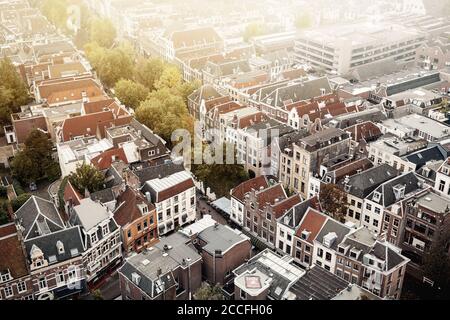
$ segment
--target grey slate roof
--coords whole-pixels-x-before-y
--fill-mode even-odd
[[[325,94],[330,94],[332,91],[330,84],[327,77],[322,77],[314,80],[310,80],[281,87],[275,90],[269,95],[263,101],[275,107],[283,107],[285,101],[290,101],[295,102],[309,99],[317,97],[322,96],[321,89],[325,89]]]
[[[138,286],[151,297],[155,297],[162,291],[157,288],[162,288],[161,280],[165,281],[165,288],[169,288],[175,284],[175,280],[171,271],[184,264],[187,258],[191,258],[191,264],[202,258],[191,244],[186,244],[190,239],[184,236],[180,233],[175,233],[163,239],[151,249],[129,258],[126,261],[119,271],[131,281],[133,272],[138,274],[141,278]],[[163,254],[165,245],[173,247],[166,251],[167,255]],[[161,269],[161,277],[158,277],[158,270]]]
[[[310,270],[295,283],[289,290],[296,295],[296,300],[330,300],[349,285],[349,282],[318,266],[313,266]]]
[[[102,203],[106,203],[111,202],[115,200],[115,197],[113,192],[111,188],[107,188],[93,193],[90,195],[90,198],[94,201],[98,201]]]
[[[64,228],[64,224],[56,208],[52,202],[46,200],[33,195],[15,213],[16,218],[23,228],[23,235],[25,240],[35,237],[41,234],[53,232],[60,230]]]
[[[130,126],[134,128],[136,131],[140,131],[143,137],[149,142],[153,145],[156,146],[160,144],[164,144],[164,142],[159,136],[155,134],[146,126],[140,123],[140,122],[133,118],[131,121]]]
[[[81,255],[85,250],[80,226],[75,226],[48,234],[25,241],[25,247],[28,257],[34,244],[43,252],[45,260],[48,260],[49,264],[57,263],[68,260]],[[57,247],[57,242],[60,240],[64,247],[64,253],[59,254]],[[53,256],[57,259],[53,262],[49,261],[49,257]]]
[[[426,148],[410,154],[404,157],[410,162],[416,164],[416,170],[418,170],[429,161],[437,160],[441,160],[441,161],[445,160],[448,156],[447,152],[442,146],[438,145],[433,145]]]
[[[284,215],[278,219],[278,222],[291,228],[297,228],[299,225],[305,214],[310,207],[314,208],[315,207],[311,202],[317,200],[312,200],[315,198],[311,198],[304,201],[303,201],[287,211],[285,215]]]
[[[326,223],[324,225],[319,233],[316,237],[315,240],[323,244],[323,238],[328,234],[333,232],[336,233],[337,237],[331,245],[330,248],[336,250],[337,247],[339,243],[341,243],[344,238],[351,230],[350,228],[332,219],[327,219]]]
[[[347,186],[346,192],[359,198],[364,198],[368,195],[374,190],[381,184],[395,177],[399,174],[396,169],[387,164],[384,164],[374,167],[355,175],[351,176],[348,181]]]
[[[141,186],[146,182],[153,179],[161,177],[162,178],[173,174],[185,170],[182,164],[176,164],[171,162],[149,167],[138,170],[134,172],[138,178],[140,182]]]
[[[198,238],[208,243],[202,249],[213,255],[217,249],[223,252],[223,253],[230,249],[239,243],[243,242],[245,239],[228,227],[221,224],[207,228],[198,234]]]
[[[378,203],[383,204],[384,207],[388,207],[401,199],[396,199],[393,188],[398,185],[405,186],[404,194],[406,195],[410,193],[420,189],[419,184],[419,180],[414,172],[409,172],[399,176],[386,182],[381,185],[373,192],[366,198]],[[375,192],[381,193],[380,201],[375,201],[374,196]]]

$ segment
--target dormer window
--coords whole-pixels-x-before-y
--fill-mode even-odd
[[[103,226],[102,227],[102,232],[103,236],[107,235],[109,232],[109,228],[107,224]]]
[[[377,191],[375,191],[373,197],[373,201],[379,203],[379,202],[381,198],[381,193]]]
[[[354,259],[358,259],[359,256],[361,252],[362,251],[354,248],[350,250],[350,257]]]
[[[306,230],[303,230],[301,234],[301,238],[304,240],[307,240],[310,234],[310,232]]]
[[[59,255],[60,253],[60,255],[65,253],[65,251],[63,243],[61,241],[57,241],[56,245],[58,253]]]
[[[405,194],[406,185],[400,185],[400,184],[393,187],[394,197],[395,195],[396,200],[399,200],[403,198]]]
[[[344,244],[340,244],[338,247],[338,252],[345,255],[347,251],[349,246]]]
[[[91,244],[95,244],[98,240],[96,232],[92,233],[90,236]]]

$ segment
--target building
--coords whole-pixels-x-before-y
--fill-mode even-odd
[[[235,277],[234,282],[235,287],[234,296],[234,300],[283,300],[287,299],[290,287],[300,279],[306,272],[295,265],[292,258],[288,256],[282,256],[275,253],[268,248],[257,255],[253,257],[247,262],[233,271]]]
[[[402,254],[400,249],[386,242],[375,239],[368,229],[362,227],[347,235],[342,241],[337,244],[336,257],[336,267],[335,274],[345,280],[360,286],[377,296],[381,298],[400,299],[402,289],[407,265],[410,260]]]
[[[414,28],[391,23],[385,22],[358,22],[314,28],[305,31],[296,39],[294,48],[296,63],[307,63],[318,69],[334,74],[347,74],[359,67],[379,61],[394,59],[397,63],[414,61],[417,49],[425,43],[427,35]]]
[[[444,197],[434,190],[428,189],[407,200],[402,208],[401,215],[401,225],[404,229],[400,237],[401,240],[399,244],[403,250],[403,254],[412,260],[409,266],[412,275],[422,281],[424,258],[433,246],[441,245],[441,236],[445,235],[450,230],[449,213],[450,212],[448,199]]]
[[[191,298],[193,293],[201,286],[202,278],[202,258],[191,242],[191,240],[180,233],[176,233],[164,238],[154,246],[142,252],[127,259],[123,265],[119,270],[119,280],[120,288],[123,300],[187,300]]]
[[[105,206],[98,202],[93,201],[90,197],[80,200],[78,205],[71,206],[69,210],[69,224],[73,226],[79,226],[81,229],[85,250],[83,254],[83,262],[86,268],[86,280],[92,284],[98,281],[120,263],[122,259],[122,243],[121,239],[120,228],[113,217],[113,213]]]
[[[25,255],[25,251],[18,232],[14,223],[9,223],[0,226],[0,246],[2,249],[2,253],[0,256],[0,299],[5,300],[33,299],[34,298],[33,294],[34,290],[29,268],[28,262]]]
[[[280,179],[285,187],[298,192],[305,198],[309,196],[308,190],[310,177],[315,175],[319,172],[321,164],[343,155],[348,155],[350,148],[350,135],[346,132],[340,129],[330,128],[317,133],[312,134],[302,139],[297,143],[293,144],[293,148],[292,152],[281,154]],[[285,169],[289,166],[290,170]]]
[[[364,199],[372,193],[379,185],[396,177],[400,173],[395,169],[387,164],[383,164],[368,169],[345,178],[339,184],[347,194],[347,203],[348,207],[345,215],[345,219],[347,222],[351,222],[358,226],[362,225],[363,221],[363,207]]]
[[[202,219],[181,230],[181,232],[192,239],[192,242],[202,257],[202,278],[212,285],[217,284],[225,284],[232,279],[232,271],[251,257],[252,245],[249,238],[237,229],[231,229],[230,227],[219,224],[208,215],[205,215]]]
[[[412,196],[423,189],[423,182],[419,180],[419,179],[414,172],[409,172],[395,177],[381,184],[365,198],[363,202],[362,225],[367,228],[376,235],[380,235],[382,232],[382,228],[383,220],[385,220],[385,208],[392,207],[390,206],[398,207],[400,202]]]
[[[159,235],[163,235],[173,230],[177,230],[179,227],[196,220],[196,201],[195,190],[196,190],[192,176],[186,171],[180,171],[175,173],[163,176],[164,175],[146,181],[143,190],[148,201],[153,203],[156,207],[157,216],[157,220]]]
[[[244,229],[252,236],[263,242],[267,246],[274,249],[276,246],[277,226],[277,219],[281,217],[287,211],[297,204],[301,202],[301,197],[297,194],[290,197],[287,196],[281,184],[276,184],[265,189],[259,190],[251,190],[245,197],[244,208]]]
[[[260,190],[265,189],[269,187],[269,179],[265,176],[260,176],[246,181],[237,186],[230,191],[231,199],[231,210],[230,219],[235,223],[240,226],[244,226],[245,196],[253,190]]]
[[[388,164],[401,172],[405,173],[415,171],[415,164],[405,160],[404,156],[406,156],[411,153],[425,148],[428,144],[426,140],[416,137],[412,137],[408,136],[402,139],[388,134],[373,142],[369,143],[367,147],[368,151],[368,157],[375,165]]]
[[[62,219],[58,211],[52,202],[32,195],[15,213],[15,220],[23,242],[23,248],[30,272],[31,280],[31,286],[35,299],[46,300],[61,299],[77,295],[86,289],[83,255],[86,249],[81,230],[78,226],[67,226]]]
[[[129,187],[124,190],[117,199],[117,206],[114,211],[114,218],[117,224],[121,226],[122,241],[124,252],[129,254],[133,252],[139,253],[143,250],[152,246],[158,242],[157,217],[155,206],[146,199],[140,192]]]
[[[438,193],[447,198],[450,198],[450,158],[447,158],[442,164],[437,171],[435,181],[434,188]]]

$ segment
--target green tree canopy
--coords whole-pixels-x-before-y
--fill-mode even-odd
[[[142,59],[138,62],[135,75],[135,79],[141,84],[148,88],[152,92],[155,88],[155,84],[161,77],[163,73],[165,67],[165,63],[161,59],[157,58],[153,58],[149,59]]]
[[[33,130],[26,139],[24,145],[24,149],[15,156],[12,162],[12,169],[13,175],[17,177],[21,182],[28,183],[35,181],[41,178],[46,177],[49,169],[53,171],[51,173],[53,179],[57,178],[60,173],[58,168],[55,168],[55,163],[52,158],[52,144],[47,135],[39,130]]]
[[[40,8],[43,15],[47,17],[48,20],[58,28],[62,30],[67,30],[67,10],[68,4],[67,0],[43,0],[40,5]]]
[[[106,86],[112,87],[116,84],[118,80],[122,79],[132,79],[134,71],[134,58],[131,51],[126,47],[119,47],[111,50],[107,50],[103,56],[100,61],[100,66],[97,68],[99,77]]]
[[[321,205],[325,212],[335,219],[341,221],[342,221],[345,214],[347,210],[347,194],[343,190],[339,189],[336,185],[332,184],[325,184],[321,186],[319,197]]]
[[[103,186],[105,178],[104,174],[99,170],[93,166],[88,164],[84,163],[76,168],[76,171],[69,175],[69,180],[74,188],[82,194],[87,190],[90,192],[95,192],[101,190]]]
[[[450,258],[448,254],[449,247],[450,241],[450,230],[444,230],[439,236],[436,242],[432,246],[429,252],[425,255],[424,262],[424,272],[426,277],[430,279],[434,282],[434,288],[439,288],[439,295],[443,297],[447,297],[450,292]]]
[[[11,205],[13,209],[14,212],[18,210],[31,196],[31,194],[27,193],[26,193],[19,195],[17,198],[11,201]]]
[[[115,94],[120,101],[126,106],[135,109],[140,105],[140,103],[146,99],[149,93],[149,91],[146,87],[139,83],[135,82],[131,80],[121,79],[116,84],[114,88]]]
[[[150,93],[148,97],[136,110],[136,119],[141,122],[153,130],[164,139],[170,144],[172,134],[175,129],[186,129],[192,133],[193,129],[193,123],[192,119],[188,113],[187,109],[182,97],[175,95],[167,88],[163,88],[163,89]]]
[[[222,147],[223,153],[221,159],[221,163],[205,164],[207,163],[197,164],[192,164],[191,168],[192,172],[196,178],[204,183],[206,188],[207,187],[211,188],[211,191],[215,192],[217,197],[220,197],[228,195],[230,190],[234,187],[249,179],[249,176],[243,165],[237,163],[236,151],[233,144],[222,143]],[[226,164],[226,149],[234,151],[234,164]],[[214,148],[211,153],[211,157],[215,157]],[[205,148],[203,144],[203,153]]]
[[[106,48],[111,48],[114,43],[115,39],[117,35],[116,30],[112,22],[108,19],[98,18],[94,18],[90,24],[90,41],[98,43],[99,46]]]
[[[156,81],[154,85],[157,90],[163,89],[165,88],[172,89],[176,88],[182,84],[182,76],[178,68],[174,66],[170,65],[165,68],[164,69],[162,73],[160,78]]]
[[[194,294],[195,301],[196,300],[223,300],[225,299],[221,289],[219,285],[217,284],[213,286],[209,285],[205,281],[201,286]]]
[[[20,106],[27,104],[30,98],[27,87],[9,58],[4,58],[0,60],[0,120],[2,124],[10,123],[10,114],[20,111]]]

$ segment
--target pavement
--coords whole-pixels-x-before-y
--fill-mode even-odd
[[[81,298],[83,300],[94,300],[94,298],[92,294],[96,289],[99,289],[104,300],[114,300],[118,298],[121,294],[120,292],[119,279],[118,273],[117,271],[112,274],[111,275],[106,277],[99,286],[96,286],[96,288],[91,290],[90,294],[86,295]]]
[[[224,216],[218,212],[212,207],[211,207],[207,201],[202,199],[198,199],[197,202],[197,219],[201,219],[204,214],[208,214],[211,215],[214,220],[223,225],[228,225],[228,223]]]

